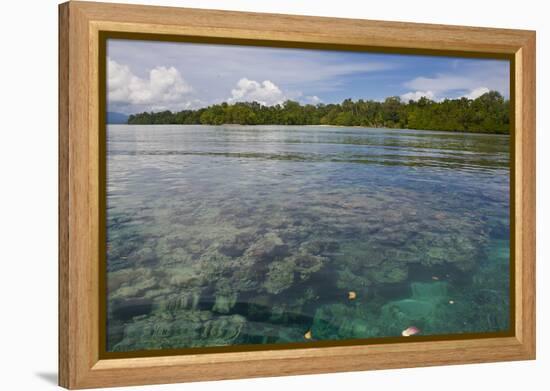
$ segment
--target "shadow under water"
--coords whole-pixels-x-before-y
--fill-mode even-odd
[[[510,326],[509,217],[509,136],[356,128],[272,126],[116,126],[108,126],[107,210],[107,352],[293,342],[398,336],[411,325],[425,335],[506,331]]]

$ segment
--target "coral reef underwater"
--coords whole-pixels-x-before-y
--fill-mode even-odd
[[[401,336],[407,328],[424,335],[507,331],[509,326],[509,196],[508,137],[491,135],[453,135],[449,133],[328,128],[251,129],[247,127],[147,127],[109,126],[107,237],[107,350],[119,352],[158,349],[390,337]]]

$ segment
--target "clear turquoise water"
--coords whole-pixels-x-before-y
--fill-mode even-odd
[[[107,203],[107,302],[107,351],[117,351],[334,340],[401,336],[402,331],[413,325],[424,335],[506,331],[509,327],[509,136],[401,130],[300,126],[108,126]],[[355,292],[355,300],[349,300],[349,292]]]

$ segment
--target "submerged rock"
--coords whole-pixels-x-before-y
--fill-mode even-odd
[[[358,292],[366,291],[367,287],[369,287],[372,283],[368,276],[363,275],[353,272],[346,268],[337,271],[336,278],[336,284],[337,288],[344,290],[351,289]]]
[[[168,279],[170,285],[180,288],[188,289],[194,287],[200,287],[202,284],[202,279],[200,276],[200,271],[194,268],[189,267],[185,268],[186,267],[181,268],[169,269],[167,270],[166,274],[171,275]]]
[[[301,280],[303,281],[308,279],[311,275],[321,270],[324,265],[326,258],[321,257],[312,255],[306,253],[302,253],[292,257],[292,259],[296,272],[298,272]]]
[[[261,239],[257,241],[247,250],[246,255],[257,259],[265,261],[269,261],[278,258],[282,258],[287,255],[289,249],[287,245],[282,242],[281,238],[277,234],[273,233],[268,233],[261,238]]]
[[[230,312],[235,305],[237,301],[237,293],[230,293],[232,294],[222,295],[220,294],[216,295],[214,306],[212,307],[212,311],[225,314]]]
[[[339,246],[337,242],[333,240],[327,239],[329,240],[312,240],[302,243],[299,250],[300,252],[315,255],[331,254],[338,251]]]
[[[266,280],[264,284],[266,291],[272,294],[278,294],[287,289],[293,284],[294,280],[294,274],[295,264],[290,260],[283,261],[274,262],[269,265],[269,269]]]
[[[186,292],[181,294],[172,295],[167,298],[162,298],[159,303],[159,308],[163,311],[176,312],[181,310],[196,309],[199,303],[200,299],[200,292]]]
[[[367,338],[373,334],[374,329],[369,327],[367,319],[368,314],[363,307],[352,306],[352,307],[342,304],[333,304],[320,307],[315,313],[311,330],[317,339],[338,339],[361,338]]]
[[[221,346],[239,343],[239,338],[246,322],[245,318],[239,315],[223,316],[216,317],[207,311],[181,311],[176,316],[167,318],[159,314],[135,320],[124,327],[123,338],[113,347],[113,351],[124,351],[169,348],[176,346],[194,347],[209,346]]]
[[[222,242],[219,248],[220,253],[233,258],[242,256],[246,250],[251,244],[254,238],[254,235],[247,233],[241,233],[236,235],[233,239]]]
[[[375,268],[369,268],[365,273],[371,281],[381,284],[387,283],[392,284],[398,283],[406,280],[408,275],[408,269],[407,264],[400,263],[389,261],[387,261]]]
[[[415,282],[411,284],[411,297],[404,299],[392,301],[382,307],[382,317],[389,323],[395,325],[404,325],[420,321],[429,322],[435,317],[435,314],[441,304],[449,302],[447,294],[448,286],[447,282],[437,281],[436,282],[424,283]]]
[[[202,330],[202,338],[208,340],[217,340],[219,345],[224,345],[238,337],[246,321],[245,318],[239,315],[233,315],[226,317],[222,317],[206,322]]]

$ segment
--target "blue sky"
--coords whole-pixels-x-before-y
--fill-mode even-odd
[[[496,90],[509,97],[509,61],[429,56],[404,55],[242,46],[161,42],[111,39],[107,45],[107,91],[108,110],[127,114],[148,111],[195,109],[219,102],[256,101],[266,105],[278,104],[289,98],[304,103],[336,103],[348,98],[382,100],[389,96],[400,96],[403,100],[418,99],[423,96],[436,100],[466,96],[474,98],[489,90]]]

